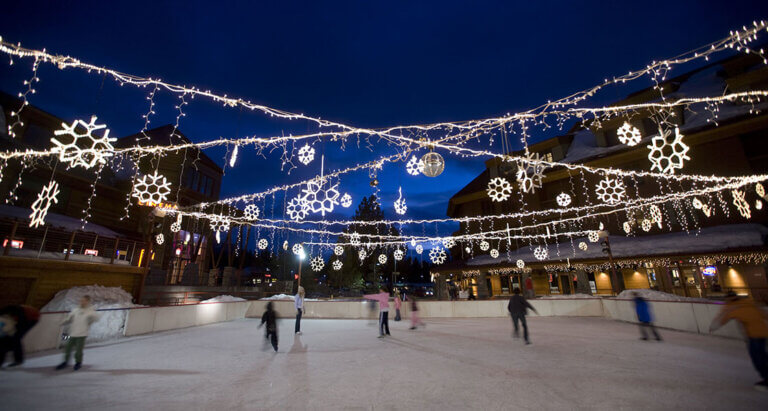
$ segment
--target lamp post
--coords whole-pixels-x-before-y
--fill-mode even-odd
[[[306,256],[302,245],[302,247],[298,255],[299,260],[298,277],[298,285],[300,288],[301,284],[301,273],[302,263]]]

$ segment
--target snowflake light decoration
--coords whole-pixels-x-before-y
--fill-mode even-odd
[[[353,246],[357,246],[360,245],[361,239],[360,234],[353,232],[350,236],[350,242]]]
[[[175,222],[171,224],[170,227],[171,232],[176,233],[180,231],[181,229],[181,227],[179,223],[177,222]]]
[[[252,221],[257,219],[259,215],[260,211],[258,207],[254,204],[250,204],[245,207],[244,212],[244,216],[247,220]]]
[[[305,165],[307,165],[313,161],[315,156],[315,149],[308,144],[306,144],[298,150],[298,157],[299,161]]]
[[[692,206],[697,209],[702,209],[703,205],[703,203],[700,199],[696,198],[693,198],[692,202]]]
[[[751,212],[749,204],[745,199],[745,192],[741,190],[735,189],[731,191],[733,198],[733,203],[737,208],[742,217],[747,218],[747,219],[751,217]]]
[[[340,256],[343,254],[344,250],[344,249],[342,246],[338,245],[334,247],[334,254],[338,256]]]
[[[647,219],[643,219],[643,220],[641,223],[641,227],[643,231],[648,232],[650,231],[652,227],[652,223],[651,220]]]
[[[219,232],[224,232],[229,230],[230,226],[230,220],[225,217],[217,214],[211,216],[210,221],[210,227],[212,231]]]
[[[590,242],[595,243],[599,241],[599,232],[597,231],[590,231],[588,234],[588,238]]]
[[[543,175],[545,168],[541,163],[537,163],[540,161],[540,157],[538,153],[528,153],[525,160],[520,162],[519,168],[517,174],[517,179],[521,189],[524,193],[529,193],[542,186]],[[530,161],[536,161],[535,163]]]
[[[341,197],[340,201],[340,205],[345,208],[349,208],[352,204],[352,198],[350,194],[346,193]]]
[[[54,131],[54,136],[60,136],[67,135],[69,142],[63,142],[56,138],[51,138],[51,141],[54,145],[51,150],[52,153],[58,153],[60,161],[67,163],[72,167],[80,166],[88,169],[94,167],[97,163],[102,164],[106,164],[106,157],[114,155],[114,147],[111,143],[118,140],[115,138],[109,138],[109,129],[106,129],[106,125],[96,125],[97,116],[92,116],[89,124],[80,119],[76,120],[70,125],[62,123],[63,130],[58,130]],[[93,136],[93,132],[104,128],[104,133],[102,137],[97,137]],[[79,125],[86,129],[84,135],[75,130]]]
[[[394,251],[393,256],[396,261],[400,261],[403,259],[404,255],[403,251],[399,249],[398,249]]]
[[[534,251],[534,257],[539,260],[545,260],[548,256],[548,251],[546,247],[538,246]]]
[[[755,188],[756,193],[761,197],[765,197],[765,193],[766,194],[764,186],[760,183],[756,183]]]
[[[640,132],[638,128],[633,126],[627,122],[623,122],[625,123],[617,130],[617,136],[620,142],[629,146],[634,146],[640,143],[642,137]]]
[[[616,204],[622,201],[625,194],[625,187],[622,181],[618,179],[613,179],[606,177],[605,179],[600,181],[596,186],[595,192],[600,200],[607,204]]]
[[[420,255],[423,253],[423,246],[420,244],[415,247],[415,249],[416,253]]]
[[[164,242],[164,236],[162,233],[156,235],[155,240],[158,245],[162,245]]]
[[[138,179],[134,186],[133,197],[137,198],[139,202],[146,203],[153,203],[157,204],[165,202],[166,198],[171,191],[170,184],[164,176],[155,171],[153,174],[147,174]]]
[[[442,241],[443,246],[447,249],[453,248],[455,245],[455,241],[451,238],[444,238]]]
[[[405,200],[402,196],[402,191],[400,186],[399,190],[399,195],[398,199],[394,202],[394,207],[397,214],[403,215],[406,213],[407,209],[406,201]]]
[[[367,252],[364,250],[362,249],[358,251],[358,256],[361,261],[365,259],[367,256]]]
[[[499,251],[496,249],[491,249],[489,253],[490,256],[495,259],[499,257]]]
[[[632,227],[629,221],[625,221],[623,224],[623,230],[624,230],[626,234],[630,234],[632,230]]]
[[[572,200],[570,195],[564,192],[562,192],[556,197],[556,201],[558,205],[562,207],[566,207],[571,204]]]
[[[429,250],[429,255],[430,259],[433,264],[439,265],[444,263],[447,257],[446,253],[444,249],[440,247],[436,247]]]
[[[303,250],[302,244],[296,243],[292,246],[292,252],[297,255],[301,254],[301,253]]]
[[[337,183],[332,185],[327,189],[322,189],[323,181],[318,179],[307,182],[307,186],[303,191],[304,195],[303,197],[309,207],[310,211],[314,213],[320,213],[324,217],[326,212],[333,212],[334,206],[339,204],[339,200],[340,194],[337,188],[339,184]]]
[[[589,248],[588,247],[587,243],[582,241],[578,245],[579,249],[583,250],[581,251],[585,251]]]
[[[659,130],[660,135],[652,138],[652,144],[647,146],[650,150],[648,157],[652,164],[651,171],[656,171],[668,174],[674,174],[676,169],[682,169],[684,165],[684,160],[691,160],[687,155],[689,147],[682,142],[683,135],[679,134],[679,130],[676,126],[675,131],[675,136],[670,143],[669,139],[671,132],[670,130]]]
[[[325,263],[322,257],[320,256],[315,256],[310,262],[310,266],[313,271],[317,272],[321,271],[324,267]]]
[[[487,193],[491,200],[495,202],[499,202],[507,200],[511,196],[512,190],[512,186],[505,178],[501,177],[497,177],[490,180],[487,187]]]
[[[652,222],[655,222],[660,230],[662,227],[662,214],[659,206],[654,204],[649,207],[650,214]]]
[[[482,251],[486,251],[489,249],[490,245],[487,240],[482,240],[484,241],[481,241],[479,246]]]
[[[262,250],[266,249],[268,246],[268,240],[263,238],[258,241],[258,248]]]
[[[341,270],[341,269],[343,265],[342,261],[338,260],[335,260],[332,264],[333,269],[337,271]]]
[[[301,221],[306,218],[309,213],[310,209],[309,205],[304,198],[299,196],[291,199],[288,203],[286,207],[286,212],[291,220],[297,221]]]
[[[386,254],[380,254],[378,257],[378,262],[381,264],[386,264],[387,260],[388,259]]]
[[[51,181],[48,185],[43,187],[43,188],[31,206],[32,212],[30,215],[30,221],[29,226],[35,228],[41,225],[44,225],[44,220],[51,205],[58,203],[57,197],[60,192],[59,187],[57,182]]]
[[[516,262],[516,266],[520,269],[524,268],[525,267],[525,263],[522,259],[518,259]]]
[[[410,160],[406,164],[406,169],[407,173],[413,176],[417,176],[422,173],[424,168],[422,163],[420,159],[416,156],[412,156]]]

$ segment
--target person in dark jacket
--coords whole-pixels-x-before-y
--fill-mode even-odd
[[[522,324],[524,335],[525,344],[530,344],[526,319],[527,309],[530,309],[538,314],[534,307],[532,307],[522,295],[520,295],[520,288],[515,288],[512,296],[509,301],[508,308],[512,318],[514,327],[514,337],[518,339],[519,335],[518,322]]]
[[[33,307],[25,305],[10,305],[0,309],[0,315],[9,317],[15,321],[15,331],[13,334],[4,336],[0,339],[0,367],[4,362],[7,351],[13,351],[14,360],[8,367],[14,367],[20,365],[24,362],[24,355],[22,343],[22,339],[27,332],[36,325],[40,317],[40,312]]]
[[[648,340],[646,329],[650,328],[656,340],[661,341],[662,340],[655,327],[652,321],[652,317],[648,303],[638,292],[633,293],[636,312],[642,337],[641,340]]]
[[[273,348],[276,353],[278,350],[278,341],[276,323],[276,314],[273,308],[273,302],[267,302],[266,310],[262,317],[261,323],[259,326],[259,328],[266,323],[266,330],[265,339],[270,340]]]

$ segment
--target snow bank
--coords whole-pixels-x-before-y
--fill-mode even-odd
[[[261,300],[289,300],[294,301],[296,296],[292,295],[281,294],[277,294],[269,297],[265,297],[260,299]]]
[[[547,295],[537,298],[540,299],[585,299],[600,298],[595,296],[584,294],[578,293],[576,294],[553,295]]]
[[[686,297],[664,292],[647,289],[630,289],[622,291],[615,299],[630,299],[634,298],[634,293],[638,293],[642,297],[648,300],[666,301],[685,302],[710,302],[710,300],[700,298]]]
[[[242,298],[231,296],[233,295],[220,295],[200,302],[203,303],[226,302],[237,302],[246,301],[248,300]]]
[[[99,312],[101,318],[91,326],[89,336],[90,341],[112,339],[123,335],[127,310],[120,309],[141,306],[132,303],[133,296],[120,287],[105,287],[97,285],[74,287],[60,291],[55,295],[53,299],[42,308],[40,312],[70,311],[78,306],[81,298],[85,295],[89,295],[93,306],[98,310],[113,309]]]

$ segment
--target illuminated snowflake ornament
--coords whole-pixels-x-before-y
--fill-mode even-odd
[[[398,199],[394,202],[394,207],[397,214],[403,215],[406,213],[407,209],[406,201],[405,200],[402,196],[402,191],[400,186],[399,190],[399,195]]]
[[[755,188],[756,193],[761,197],[765,197],[765,193],[766,194],[764,186],[760,183],[756,183]]]
[[[526,193],[532,193],[536,188],[540,188],[542,184],[543,175],[545,167],[539,163],[540,157],[538,153],[529,153],[526,157],[526,161],[521,161],[517,174],[517,180],[520,185],[521,190]]]
[[[349,208],[352,204],[352,198],[350,194],[346,193],[341,197],[340,201],[340,205],[345,208]]]
[[[415,249],[416,253],[420,255],[423,253],[423,246],[420,244],[415,247]]]
[[[109,129],[106,129],[106,125],[99,125],[95,124],[97,117],[93,115],[89,123],[79,119],[74,121],[70,126],[62,122],[63,130],[58,130],[54,131],[54,136],[68,136],[61,139],[51,138],[51,141],[54,145],[51,150],[52,153],[59,153],[59,161],[68,163],[70,167],[83,167],[87,169],[94,167],[97,164],[106,164],[106,157],[114,155],[114,148],[111,143],[118,140],[115,138],[109,138]],[[93,136],[93,132],[104,129],[104,133],[102,137],[97,137]],[[80,126],[86,129],[84,135],[75,129]]]
[[[700,199],[696,198],[693,198],[692,202],[692,206],[697,209],[702,209],[703,205],[703,204]]]
[[[321,271],[324,267],[325,263],[322,257],[321,256],[317,256],[313,258],[312,258],[310,262],[310,266],[313,271],[317,272]]]
[[[651,171],[656,171],[668,174],[674,174],[676,169],[682,169],[684,165],[684,160],[691,160],[687,155],[689,148],[682,140],[683,136],[679,133],[679,129],[675,127],[675,136],[670,143],[669,139],[671,134],[671,130],[659,131],[660,135],[652,138],[651,143],[653,144],[647,146],[650,150],[648,157],[652,164]]]
[[[539,260],[545,260],[548,256],[548,250],[546,247],[538,246],[534,251],[534,257]]]
[[[413,155],[410,160],[406,164],[406,169],[407,173],[413,176],[417,176],[422,173],[424,168],[423,164],[419,158]]]
[[[643,219],[643,220],[641,223],[641,227],[643,231],[648,232],[650,231],[652,227],[652,223],[651,220],[647,219]]]
[[[629,146],[634,146],[640,143],[642,137],[640,132],[638,128],[633,126],[627,122],[623,122],[625,123],[617,130],[617,136],[620,142]]]
[[[341,270],[341,269],[343,265],[342,261],[338,260],[335,260],[332,264],[333,269],[337,271]]]
[[[297,255],[299,255],[302,253],[303,249],[302,245],[298,243],[295,243],[292,247],[292,252]]]
[[[364,250],[362,249],[358,251],[358,256],[361,261],[365,259],[367,256],[367,252]]]
[[[181,229],[181,227],[179,223],[177,222],[175,222],[171,224],[170,227],[171,232],[176,233],[180,231]]]
[[[353,232],[350,236],[350,242],[353,246],[357,246],[360,245],[361,239],[360,234]]]
[[[226,217],[219,215],[213,215],[209,218],[211,230],[217,232],[224,232],[229,230],[230,226],[230,221]]]
[[[387,255],[385,254],[380,254],[378,257],[378,262],[381,264],[386,264],[387,260]]]
[[[323,182],[318,179],[307,182],[307,186],[303,191],[304,195],[303,198],[306,202],[311,212],[316,213],[320,213],[324,217],[326,212],[333,212],[334,206],[339,204],[339,200],[340,194],[337,188],[338,187],[338,183],[331,185],[326,189],[322,189]]]
[[[400,261],[403,259],[404,255],[403,251],[399,249],[398,249],[394,251],[393,256],[396,261]]]
[[[520,269],[524,268],[525,266],[525,262],[523,260],[519,259],[516,262],[516,266]]]
[[[137,198],[140,203],[152,203],[157,204],[165,202],[166,198],[171,191],[170,184],[164,176],[155,171],[153,174],[147,174],[138,179],[134,186],[133,197]]]
[[[455,245],[455,241],[451,238],[444,238],[442,241],[443,246],[447,249],[453,248]]]
[[[310,145],[306,144],[298,150],[298,157],[299,161],[305,165],[307,165],[313,161],[315,156],[315,150]]]
[[[486,251],[490,248],[490,244],[485,240],[484,240],[480,242],[479,246],[482,251]]]
[[[44,225],[44,221],[49,209],[52,204],[57,204],[58,202],[57,197],[59,193],[59,187],[57,182],[51,181],[48,185],[43,187],[43,188],[31,206],[32,212],[30,215],[30,221],[29,226],[35,228],[41,225]]]
[[[625,221],[623,224],[623,230],[624,230],[626,234],[630,234],[632,230],[632,227],[629,221]]]
[[[340,256],[343,254],[344,250],[344,249],[342,246],[338,245],[334,247],[334,254],[338,256]]]
[[[745,199],[745,192],[741,190],[735,189],[731,191],[733,198],[733,203],[737,208],[742,217],[747,218],[747,219],[751,217],[751,212],[749,204]]]
[[[291,199],[286,206],[286,213],[290,219],[298,222],[304,220],[310,212],[310,207],[305,198],[299,196]]]
[[[599,241],[599,232],[597,231],[590,231],[588,234],[588,238],[590,242],[595,243]]]
[[[247,220],[252,221],[256,220],[258,218],[260,211],[258,207],[254,204],[250,204],[245,207],[244,212],[244,216]]]
[[[261,238],[258,242],[258,248],[262,250],[266,249],[268,246],[268,240]]]
[[[556,197],[556,201],[558,205],[562,207],[566,207],[571,204],[572,200],[570,195],[566,193],[562,192]]]
[[[587,243],[582,241],[578,245],[579,249],[583,250],[581,251],[585,251],[589,248],[588,247]]]
[[[162,245],[164,242],[164,235],[162,234],[157,234],[155,238],[155,240],[158,245]]]
[[[622,181],[618,179],[613,179],[606,177],[605,179],[600,181],[596,186],[595,192],[600,200],[607,204],[617,204],[622,201],[625,194],[625,187]]]
[[[429,250],[429,255],[430,259],[433,264],[439,265],[444,263],[447,257],[446,253],[444,249],[440,247],[436,247]]]
[[[490,256],[495,259],[499,257],[499,251],[496,249],[491,249],[489,253]]]
[[[512,190],[512,186],[505,178],[497,177],[490,180],[487,187],[487,193],[492,201],[499,202],[507,200],[511,196]]]
[[[659,206],[654,204],[649,207],[650,214],[651,218],[651,221],[657,224],[658,228],[662,229],[662,214]]]

